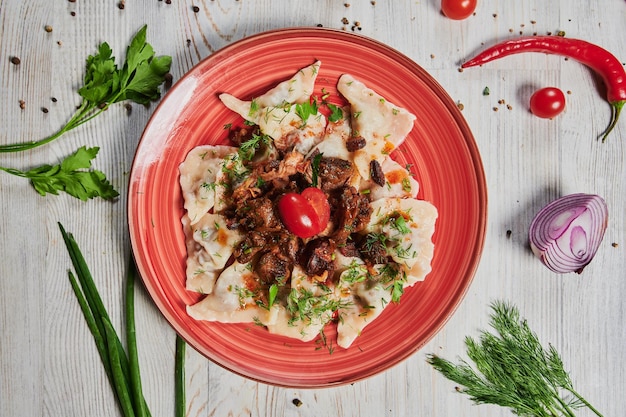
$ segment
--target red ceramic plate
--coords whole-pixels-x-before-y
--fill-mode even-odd
[[[128,210],[131,242],[139,272],[154,302],[173,327],[191,346],[214,362],[240,375],[270,384],[294,387],[324,387],[354,382],[385,370],[408,357],[430,340],[449,318],[464,295],[473,277],[483,248],[486,220],[486,187],[480,156],[470,130],[453,101],[432,77],[407,57],[379,42],[343,31],[312,28],[274,30],[241,40],[211,55],[179,80],[164,98],[147,125],[138,147],[130,176]],[[187,316],[185,306],[199,301],[200,295],[185,290],[185,248],[181,220],[183,209],[178,168],[188,152],[197,145],[222,143],[227,140],[226,124],[239,122],[239,118],[221,104],[217,96],[223,91],[248,100],[259,95],[319,58],[322,62],[314,94],[321,98],[323,89],[337,102],[336,82],[341,74],[349,73],[393,103],[406,108],[417,116],[415,127],[394,157],[402,164],[410,163],[421,186],[419,198],[429,200],[440,210],[434,238],[435,251],[431,272],[424,281],[407,290],[399,303],[389,306],[380,318],[368,326],[348,350],[337,348],[330,354],[328,346],[271,335],[263,328],[250,324],[226,324],[195,321]],[[329,341],[335,340],[336,330],[330,325],[325,332]]]

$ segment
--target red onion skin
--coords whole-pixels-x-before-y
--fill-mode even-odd
[[[534,254],[552,271],[558,273],[565,273],[574,272],[580,274],[591,261],[595,255],[603,238],[608,222],[608,211],[606,203],[602,197],[592,194],[572,194],[560,198],[550,203],[537,213],[531,224],[529,231],[530,246]]]

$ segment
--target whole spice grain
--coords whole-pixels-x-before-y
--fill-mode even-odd
[[[10,58],[10,62],[15,65],[20,65],[21,61],[19,57],[15,56],[14,56]]]
[[[164,75],[164,87],[165,89],[169,89],[172,85],[173,81],[173,75],[169,72]]]
[[[44,28],[44,29],[47,33],[51,33],[53,30],[52,26],[48,25],[47,24]]]
[[[20,109],[25,109],[26,105],[25,101],[23,100],[19,100],[19,105]]]
[[[192,9],[194,13],[198,13],[200,10],[201,9],[197,6],[193,6]]]

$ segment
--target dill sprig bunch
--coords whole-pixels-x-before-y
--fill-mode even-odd
[[[493,404],[509,408],[517,415],[527,417],[575,417],[574,410],[586,407],[600,417],[603,416],[574,389],[570,376],[565,370],[560,356],[552,344],[545,350],[534,332],[529,327],[526,320],[521,320],[519,312],[516,307],[501,301],[497,301],[491,304],[492,311],[490,325],[498,334],[481,331],[478,341],[470,337],[465,338],[468,357],[474,362],[475,368],[465,361],[455,364],[434,354],[428,355],[427,360],[432,366],[446,377],[462,386],[457,391],[468,395],[476,404]]]

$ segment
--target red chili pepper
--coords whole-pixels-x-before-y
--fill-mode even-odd
[[[462,65],[463,68],[479,65],[507,56],[524,52],[538,52],[561,55],[571,58],[591,68],[601,76],[607,88],[607,99],[612,108],[611,122],[605,131],[600,134],[603,142],[617,123],[621,110],[626,102],[626,71],[618,59],[608,51],[599,46],[583,40],[566,38],[562,36],[528,36],[502,42],[488,48]]]

